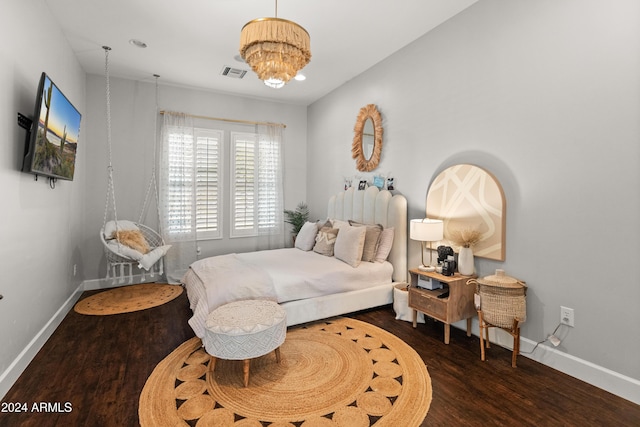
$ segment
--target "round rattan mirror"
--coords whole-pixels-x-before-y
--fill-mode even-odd
[[[382,139],[383,131],[381,115],[374,104],[370,104],[360,109],[354,129],[354,136],[352,146],[352,158],[356,159],[356,166],[359,171],[366,172],[374,170],[378,166],[382,149]],[[369,129],[373,128],[371,134],[368,130],[365,136],[365,125]]]

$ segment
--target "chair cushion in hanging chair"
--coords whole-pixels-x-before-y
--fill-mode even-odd
[[[148,270],[161,258],[164,256],[171,247],[171,245],[163,245],[155,248],[145,254],[142,253],[123,244],[119,243],[114,239],[112,239],[107,244],[110,250],[115,253],[135,261],[139,263],[138,267]]]
[[[139,263],[138,267],[148,270],[166,254],[171,245],[164,245],[160,236],[154,231],[143,225],[139,225],[134,222],[126,220],[118,220],[116,225],[116,221],[108,221],[101,232],[103,243],[108,251],[120,257],[122,259],[116,262],[125,262],[128,260],[136,261]],[[117,230],[120,235],[124,231],[141,233],[149,248],[147,253],[140,252],[139,248],[131,247],[123,242],[118,242],[114,235]]]

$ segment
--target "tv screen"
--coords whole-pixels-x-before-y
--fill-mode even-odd
[[[28,133],[26,151],[22,169],[26,172],[57,179],[73,180],[75,168],[75,162],[80,129],[81,115],[78,111],[49,77],[46,73],[42,73],[37,94],[33,120],[30,132]]]

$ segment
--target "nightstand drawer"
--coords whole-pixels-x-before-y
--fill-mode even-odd
[[[431,317],[433,317],[446,322],[447,318],[447,302],[443,299],[439,299],[434,296],[429,295],[427,292],[410,288],[409,295],[409,307],[417,310]]]

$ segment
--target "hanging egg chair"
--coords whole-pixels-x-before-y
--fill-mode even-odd
[[[99,234],[107,261],[107,271],[106,278],[111,279],[115,282],[124,283],[128,277],[128,283],[133,283],[133,268],[138,267],[142,272],[142,281],[146,280],[147,272],[152,278],[164,275],[164,263],[163,258],[171,246],[165,245],[161,235],[150,227],[142,223],[148,206],[151,193],[158,199],[157,192],[155,149],[152,174],[138,221],[118,220],[117,213],[112,161],[111,122],[109,65],[108,57],[110,48],[104,45],[105,55],[105,66],[107,113],[107,143],[109,152],[108,157],[108,182],[103,225]],[[157,78],[160,76],[156,75],[156,114],[157,112]],[[113,219],[108,219],[111,204]],[[158,139],[154,138],[154,146]],[[128,267],[128,276],[126,271]]]

